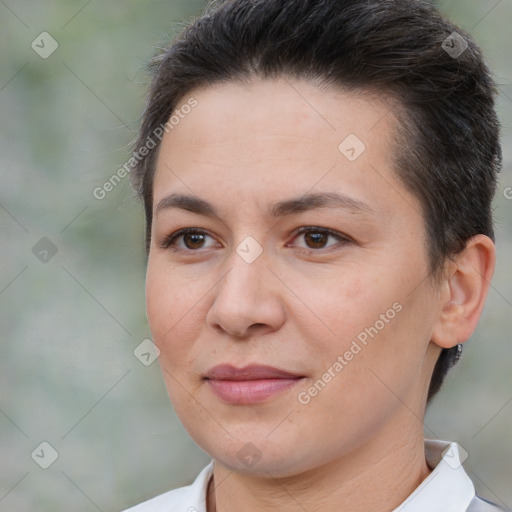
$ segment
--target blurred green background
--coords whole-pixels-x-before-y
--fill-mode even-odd
[[[125,179],[100,201],[92,193],[126,162],[144,105],[146,77],[143,68],[158,46],[172,38],[187,19],[202,12],[204,0],[142,1],[70,1],[0,0],[0,116],[1,121],[0,186],[1,268],[0,283],[0,511],[78,511],[118,511],[177,486],[188,484],[210,459],[188,437],[169,403],[157,362],[146,367],[133,354],[137,346],[150,335],[145,321],[143,227],[142,210]],[[512,1],[443,0],[438,3],[441,10],[478,39],[496,73],[500,88],[499,111],[503,125],[504,167],[495,201],[497,225],[498,266],[484,313],[475,335],[466,345],[463,360],[452,370],[444,389],[427,413],[426,436],[458,441],[469,454],[465,466],[481,494],[509,508],[512,504],[512,387],[510,334],[512,311],[512,199],[511,143],[512,139],[512,73],[510,33]],[[53,451],[41,442],[48,442],[59,455],[47,470],[39,466],[51,462]],[[46,55],[56,43],[58,47],[50,56]]]

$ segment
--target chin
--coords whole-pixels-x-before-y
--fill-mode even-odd
[[[204,436],[193,437],[197,444],[217,462],[232,471],[249,475],[267,478],[271,476],[277,478],[289,477],[308,470],[321,463],[315,455],[313,445],[304,441],[307,437],[299,436],[296,440],[293,435],[277,436],[270,440],[266,437],[272,429],[270,428],[260,434],[254,431],[249,435],[246,427],[244,436],[231,437],[226,432],[220,439],[204,438]]]

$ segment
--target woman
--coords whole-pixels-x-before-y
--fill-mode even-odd
[[[489,511],[501,509],[475,495],[474,486],[461,465],[465,455],[456,443],[423,439],[424,411],[478,323],[494,269],[495,255],[491,202],[501,161],[499,126],[494,107],[495,86],[478,47],[470,36],[441,17],[429,2],[418,0],[233,0],[212,4],[204,16],[193,21],[176,42],[152,61],[153,80],[134,156],[138,162],[132,176],[146,210],[148,262],[146,288],[148,318],[170,399],[186,430],[213,459],[191,486],[171,491],[130,509],[134,512],[166,510],[207,512],[324,510],[365,511]]]

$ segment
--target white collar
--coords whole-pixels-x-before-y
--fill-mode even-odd
[[[445,512],[465,512],[475,495],[475,487],[462,466],[461,455],[458,443],[436,440],[425,440],[425,454],[428,465],[433,471],[394,512],[431,512],[436,509]]]
[[[472,482],[462,467],[461,458],[461,451],[457,443],[437,440],[425,440],[425,454],[428,465],[433,471],[407,499],[397,508],[392,512],[430,512],[438,510],[445,512],[465,512],[475,495],[475,490]],[[191,485],[170,491],[124,512],[167,512],[171,510],[178,512],[206,512],[206,495],[208,484],[213,473],[213,459],[200,473]]]

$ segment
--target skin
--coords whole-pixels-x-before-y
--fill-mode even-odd
[[[494,244],[484,235],[475,236],[455,259],[447,261],[443,278],[435,282],[429,277],[424,224],[419,200],[404,188],[393,169],[395,119],[384,96],[348,93],[338,89],[322,89],[306,81],[280,79],[216,85],[190,93],[199,104],[162,139],[154,183],[154,217],[146,283],[147,314],[168,392],[174,408],[190,435],[215,461],[207,499],[208,512],[304,510],[390,511],[399,506],[430,473],[424,457],[423,422],[428,384],[440,349],[468,339],[480,316],[494,266]],[[223,362],[240,367],[253,363],[270,365],[305,376],[293,386],[255,405],[223,403],[203,378],[208,369]],[[334,191],[366,203],[370,212],[344,208],[317,208],[278,218],[267,215],[269,204],[309,193]],[[396,303],[402,308],[306,405],[297,400],[347,351],[360,332],[374,325]],[[178,208],[156,208],[171,193],[191,194],[215,205],[219,219]],[[349,161],[337,147],[350,134],[355,134],[367,147],[355,161]],[[257,240],[263,252],[250,264],[235,251],[248,235]],[[162,246],[167,236],[189,226],[204,230],[204,238],[178,237],[173,248]],[[260,459],[250,467],[236,454],[253,445]],[[329,228],[349,240],[320,236],[314,227]],[[295,233],[295,229],[310,225],[317,238]]]

